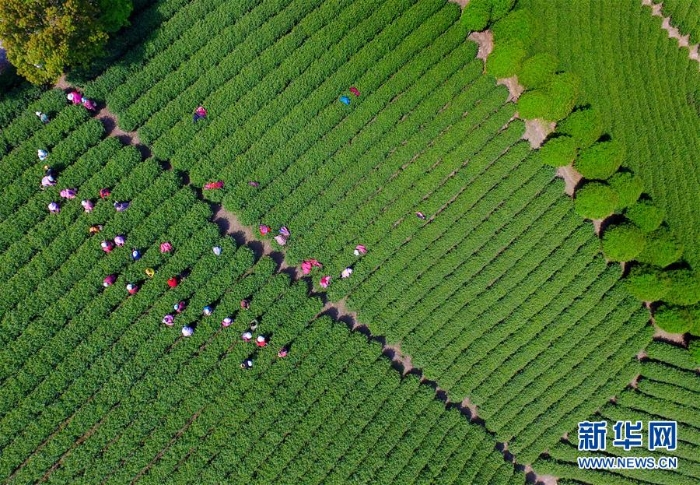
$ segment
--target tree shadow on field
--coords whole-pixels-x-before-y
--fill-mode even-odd
[[[67,75],[68,81],[74,84],[84,84],[95,79],[108,69],[114,66],[125,68],[129,72],[134,72],[143,64],[147,56],[147,39],[157,37],[159,27],[167,20],[160,11],[158,1],[144,1],[136,0],[134,4],[134,9],[129,18],[129,25],[110,35],[103,55],[95,59],[87,66],[72,68]]]

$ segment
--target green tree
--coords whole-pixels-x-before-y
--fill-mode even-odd
[[[590,179],[605,180],[609,178],[618,170],[622,163],[624,156],[624,148],[619,142],[613,141],[595,143],[590,147],[581,151],[578,158],[575,163],[575,167],[585,178]]]
[[[665,227],[663,227],[647,234],[647,242],[643,251],[638,255],[637,260],[641,262],[664,268],[678,261],[681,257],[683,253],[683,246],[675,237],[671,230]]]
[[[662,223],[665,216],[665,211],[646,200],[642,200],[635,203],[628,207],[625,212],[625,216],[642,230],[647,233],[654,231],[659,228]]]
[[[700,302],[700,279],[697,274],[687,269],[680,269],[667,272],[672,282],[670,290],[664,299],[666,302],[677,305],[693,305]]]
[[[658,268],[646,265],[634,265],[631,270],[625,281],[625,285],[629,293],[640,301],[650,302],[661,301],[669,291],[671,286],[671,280],[663,271]]]
[[[526,57],[526,51],[521,42],[516,40],[511,41],[496,43],[493,50],[486,60],[486,72],[497,78],[504,78],[513,76],[519,72],[522,60]]]
[[[634,260],[643,250],[646,244],[645,235],[639,228],[630,223],[622,223],[607,228],[604,233],[602,239],[602,250],[608,260],[619,262],[626,262]]]
[[[101,13],[99,19],[99,21],[103,28],[108,33],[112,33],[116,32],[123,27],[129,25],[128,19],[133,9],[132,0],[98,0],[98,7]]]
[[[595,109],[584,109],[575,111],[572,113],[557,126],[557,132],[566,134],[572,136],[577,142],[579,148],[584,149],[589,147],[599,139],[603,133],[603,127],[602,118]],[[525,70],[528,60],[523,67],[523,71]]]
[[[617,194],[606,184],[599,182],[589,182],[576,191],[574,203],[576,212],[581,216],[588,219],[602,219],[612,214],[617,203]]]
[[[131,1],[119,0],[101,0],[98,4],[109,5],[108,11],[102,12],[95,1],[87,0],[67,0],[60,2],[53,0],[36,0],[29,2],[18,0],[1,0],[0,5],[0,36],[7,51],[8,60],[17,68],[17,73],[35,84],[54,82],[68,66],[85,65],[102,53],[108,37],[106,30],[114,31],[126,22],[125,12],[130,11]]]
[[[639,199],[644,189],[643,182],[641,178],[629,172],[617,172],[608,179],[608,183],[618,195],[618,204],[615,209],[623,209],[631,206]]]
[[[554,76],[549,84],[540,89],[525,92],[518,100],[518,108],[521,119],[533,119],[537,118],[549,121],[558,121],[565,118],[570,113],[574,106],[580,89],[580,79],[575,75],[571,73],[562,73]]]
[[[691,313],[688,308],[665,305],[661,305],[654,314],[655,323],[663,330],[670,333],[685,333],[689,331],[693,324],[693,318]]]
[[[520,118],[525,119],[548,119],[548,114],[552,112],[552,99],[543,88],[523,93],[518,99],[517,104]]]
[[[553,80],[556,69],[558,65],[558,59],[553,55],[549,53],[540,53],[531,57],[523,62],[520,72],[518,74],[518,80],[525,88],[530,89],[540,88],[545,86]]]
[[[567,117],[572,111],[575,105],[580,91],[581,81],[579,77],[573,73],[569,72],[556,74],[548,87],[548,91],[552,99],[551,113],[545,119],[552,121],[558,121]]]
[[[571,164],[576,157],[577,151],[576,144],[572,137],[566,136],[558,136],[547,141],[538,151],[542,163],[554,167],[561,167]]]

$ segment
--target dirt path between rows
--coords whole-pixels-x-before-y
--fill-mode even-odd
[[[690,45],[689,42],[690,34],[682,35],[679,29],[673,26],[670,17],[664,17],[662,11],[662,3],[655,3],[651,0],[642,0],[641,2],[642,6],[650,7],[652,16],[660,17],[663,19],[662,28],[667,31],[669,38],[676,39],[678,42],[679,48],[687,48],[689,52],[688,56],[690,59],[700,63],[700,44]]]

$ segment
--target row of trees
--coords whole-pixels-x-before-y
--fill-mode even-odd
[[[7,58],[16,69],[18,74],[35,84],[42,84],[54,82],[59,78],[67,67],[84,65],[103,53],[109,35],[128,24],[128,18],[133,8],[131,0],[69,0],[58,2],[47,0],[28,2],[20,0],[5,0],[0,3],[0,40],[7,52]]]
[[[601,117],[594,109],[575,108],[581,81],[572,73],[558,71],[559,60],[551,53],[537,51],[533,46],[537,28],[537,19],[527,8],[511,10],[514,2],[505,0],[476,0],[469,3],[462,16],[462,20],[470,30],[479,31],[491,26],[495,47],[486,62],[486,71],[498,78],[516,77],[525,90],[518,100],[519,116],[524,119],[540,119],[559,122],[556,131],[538,152],[541,163],[555,167],[573,166],[585,179],[576,191],[574,203],[576,212],[586,219],[601,220],[614,216],[614,224],[605,225],[601,239],[602,250],[609,261],[631,263],[625,284],[632,295],[645,302],[657,302],[655,314],[657,325],[670,332],[700,335],[700,277],[682,260],[683,246],[664,221],[665,212],[644,195],[643,181],[623,166],[626,154],[624,145],[605,134]]]

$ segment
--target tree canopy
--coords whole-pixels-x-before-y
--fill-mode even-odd
[[[107,32],[114,32],[128,23],[127,19],[132,9],[131,0],[67,0],[60,2],[53,0],[35,0],[31,2],[20,0],[1,0],[0,5],[0,37],[6,50],[9,61],[16,67],[18,74],[35,84],[54,82],[63,72],[66,67],[86,64],[102,53],[108,38]]]

